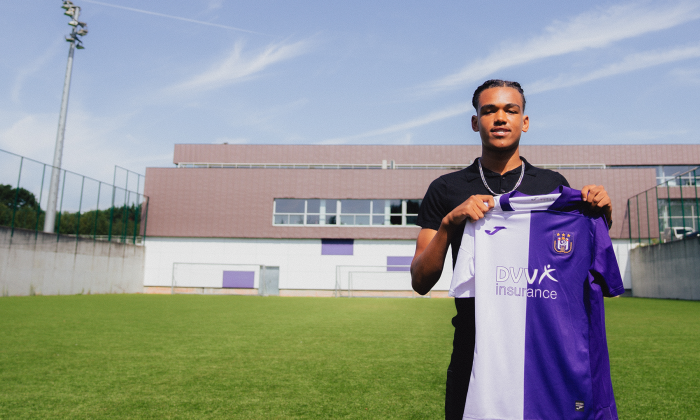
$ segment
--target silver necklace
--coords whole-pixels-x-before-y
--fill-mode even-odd
[[[479,170],[483,184],[488,190],[491,194],[495,196],[500,194],[495,193],[488,185],[485,178],[483,171],[481,162],[481,158],[478,158],[478,164]],[[519,186],[524,176],[525,167],[524,160],[521,164],[521,173],[519,178],[516,184],[512,190],[505,193],[506,194],[516,190]]]

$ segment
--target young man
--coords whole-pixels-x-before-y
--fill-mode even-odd
[[[482,145],[481,157],[470,166],[460,171],[445,175],[433,181],[426,194],[419,212],[417,224],[422,227],[417,240],[415,255],[411,266],[412,284],[415,291],[423,295],[430,291],[441,275],[448,248],[451,244],[453,262],[457,261],[457,255],[463,235],[465,224],[481,219],[494,205],[493,196],[516,190],[528,195],[548,194],[561,185],[569,186],[567,180],[556,172],[532,167],[519,153],[520,136],[529,129],[529,118],[525,113],[525,96],[519,83],[500,80],[488,80],[475,90],[472,101],[477,113],[471,120],[473,130],[480,134]],[[452,357],[447,372],[445,411],[446,419],[462,419],[472,366],[475,337],[474,298],[456,298],[457,315],[451,320],[455,328]],[[610,199],[603,186],[589,185],[582,188],[582,198],[593,208],[603,212],[611,225],[612,208]]]

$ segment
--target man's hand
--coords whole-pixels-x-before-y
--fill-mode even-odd
[[[607,192],[602,185],[586,185],[581,190],[582,196],[582,200],[589,203],[592,209],[598,211],[602,211],[608,221],[608,227],[612,227],[612,204]]]
[[[443,220],[442,224],[449,230],[461,225],[466,219],[474,222],[484,217],[485,213],[496,206],[493,196],[489,195],[473,195],[464,202],[449,213]]]
[[[412,287],[418,293],[425,296],[439,279],[441,275],[448,248],[452,237],[455,233],[455,228],[459,227],[467,219],[474,221],[483,218],[485,213],[495,206],[494,198],[489,195],[475,195],[468,199],[444,217],[438,231],[424,228],[420,232],[416,244],[416,251],[411,265]]]

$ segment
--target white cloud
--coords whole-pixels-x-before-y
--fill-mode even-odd
[[[161,17],[203,25],[216,27],[255,34],[266,35],[261,33],[236,27],[198,20],[176,16],[134,8],[110,4],[108,3],[92,0],[82,0],[83,2],[90,3],[102,6],[125,10],[139,13]],[[210,2],[210,10],[212,4],[216,5],[216,1]]]
[[[17,102],[19,101],[21,91],[27,79],[38,72],[52,59],[57,55],[58,51],[57,47],[62,41],[56,41],[51,47],[26,66],[20,69],[19,70],[11,91],[11,97],[12,101]]]
[[[480,81],[500,70],[536,60],[594,48],[606,47],[614,42],[673,27],[686,22],[700,18],[700,4],[689,2],[679,2],[672,4],[661,2],[656,7],[650,7],[646,4],[634,4],[618,5],[602,10],[597,10],[581,14],[566,22],[555,22],[545,29],[543,34],[521,42],[509,42],[483,58],[473,61],[457,72],[427,84],[425,88],[431,91],[441,91],[459,88],[470,83]]]
[[[371,137],[396,133],[423,126],[439,121],[468,113],[472,108],[471,102],[456,104],[404,122],[354,135],[328,139],[320,142],[320,144],[342,144],[346,143],[350,140]],[[410,136],[406,138],[410,141]]]
[[[529,94],[542,92],[577,85],[591,81],[667,63],[693,58],[700,57],[700,44],[695,46],[685,47],[662,51],[652,51],[628,55],[622,61],[607,66],[583,75],[561,75],[554,79],[541,80],[528,84],[526,90]]]
[[[206,12],[207,12],[219,9],[223,7],[224,0],[211,0],[209,1],[208,2]]]
[[[152,148],[144,148],[145,142],[123,133],[124,128],[129,126],[131,115],[101,117],[77,108],[69,113],[64,141],[62,168],[112,184],[114,165],[125,167],[143,174],[146,166],[172,165],[172,153],[165,155],[160,151],[154,152]],[[47,164],[52,164],[58,123],[58,113],[20,114],[7,126],[0,130],[0,148]]]
[[[169,88],[168,91],[174,92],[210,90],[242,81],[248,79],[272,65],[307,53],[311,47],[311,41],[303,40],[290,44],[278,43],[269,45],[255,54],[245,54],[243,50],[243,43],[237,42],[232,50],[222,62],[216,64],[202,73],[186,81]]]

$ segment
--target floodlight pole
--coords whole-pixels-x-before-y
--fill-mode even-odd
[[[49,233],[53,233],[55,224],[61,166],[68,102],[72,71],[74,53],[76,41],[81,42],[77,36],[76,26],[74,26],[71,34],[67,40],[70,44],[65,78],[59,120],[50,184],[47,208],[44,226],[44,232]],[[78,21],[80,11],[80,7],[74,7],[73,21]]]

